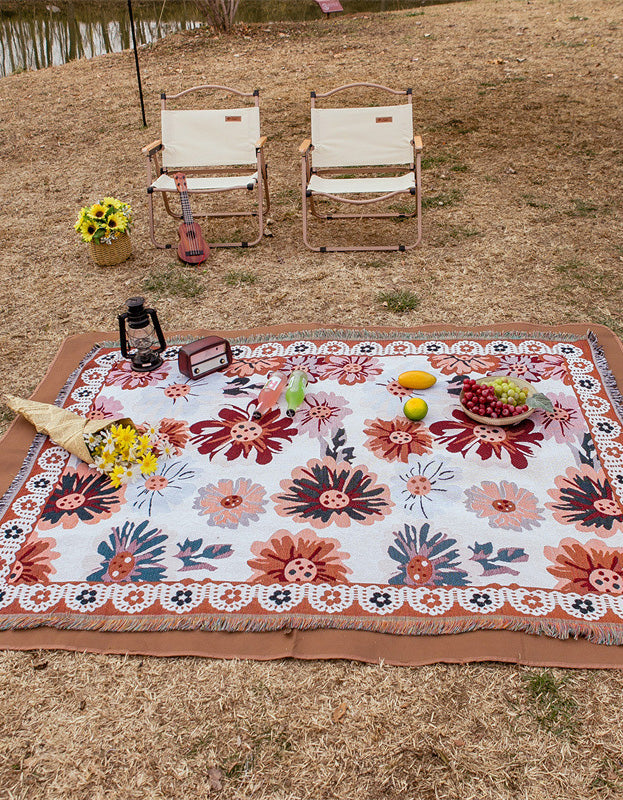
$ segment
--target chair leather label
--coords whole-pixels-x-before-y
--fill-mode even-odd
[[[239,116],[229,116],[225,115],[225,121],[228,122],[241,122],[243,117]]]
[[[390,123],[393,121],[393,117],[389,116],[385,116],[387,117],[376,117],[376,123]]]

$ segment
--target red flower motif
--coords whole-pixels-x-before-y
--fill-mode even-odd
[[[321,366],[320,373],[322,378],[336,380],[343,385],[353,385],[362,383],[382,373],[383,369],[377,358],[367,356],[349,355],[329,355],[325,364]]]
[[[500,460],[504,452],[508,454],[512,465],[519,469],[525,469],[528,465],[527,457],[535,456],[533,448],[539,446],[544,437],[540,432],[534,432],[534,423],[529,419],[515,425],[507,427],[480,424],[472,420],[460,410],[455,410],[452,415],[454,419],[431,423],[430,430],[440,444],[446,445],[448,452],[461,453],[464,458],[473,449],[483,461],[494,456]]]
[[[594,539],[583,544],[571,538],[561,540],[558,548],[544,547],[544,555],[555,565],[547,568],[548,572],[558,579],[556,589],[567,592],[586,593],[605,593],[613,595],[623,594],[623,550],[607,547],[602,541]]]
[[[248,565],[254,570],[249,582],[270,585],[277,583],[292,583],[333,584],[346,582],[346,574],[353,572],[342,563],[350,555],[339,551],[340,542],[331,538],[320,538],[312,529],[305,529],[295,535],[290,534],[287,530],[279,530],[266,542],[255,542],[251,547],[251,551],[257,558],[247,561]]]
[[[381,419],[365,420],[366,427],[363,432],[370,438],[363,444],[378,457],[388,461],[400,461],[407,464],[410,454],[421,455],[432,452],[432,437],[428,429],[423,423],[410,421],[405,418],[396,417],[395,419],[387,421]]]
[[[52,538],[40,538],[31,532],[16,554],[7,580],[8,584],[26,584],[31,585],[39,583],[49,583],[49,576],[56,572],[51,562],[61,556],[51,548],[56,547],[56,540]]]
[[[354,522],[370,526],[389,513],[394,504],[391,500],[389,489],[386,485],[377,483],[377,476],[362,465],[351,465],[346,462],[336,462],[334,458],[327,456],[323,460],[315,459],[308,461],[306,467],[298,467],[293,470],[291,479],[281,480],[282,494],[272,495],[276,513],[283,517],[290,516],[297,522],[310,524],[316,528],[323,528],[333,524],[346,528]]]
[[[282,451],[282,440],[290,442],[297,432],[291,425],[291,420],[286,417],[280,418],[280,409],[273,409],[264,414],[259,420],[253,420],[251,415],[257,403],[253,400],[245,410],[234,407],[223,408],[219,413],[219,419],[200,421],[190,426],[190,432],[194,435],[191,441],[197,445],[200,454],[210,454],[210,460],[222,450],[228,461],[241,457],[247,458],[254,453],[258,464],[266,464],[271,461],[274,453]]]

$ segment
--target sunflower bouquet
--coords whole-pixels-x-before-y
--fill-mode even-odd
[[[86,243],[92,242],[104,244],[112,244],[117,238],[131,229],[132,221],[132,210],[130,205],[113,197],[104,197],[101,201],[94,203],[91,207],[82,207],[74,227],[81,235],[82,241]]]

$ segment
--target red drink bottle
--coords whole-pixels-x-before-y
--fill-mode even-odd
[[[285,385],[287,377],[281,370],[271,373],[266,383],[259,393],[257,407],[252,416],[253,419],[257,420],[277,403]]]

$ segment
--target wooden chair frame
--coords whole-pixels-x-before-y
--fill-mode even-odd
[[[216,177],[223,176],[234,177],[243,173],[242,167],[223,166],[208,167],[193,167],[186,165],[181,165],[173,170],[163,167],[161,155],[164,145],[161,139],[153,142],[140,150],[147,159],[149,223],[150,240],[157,249],[171,249],[178,245],[158,242],[155,234],[154,193],[161,194],[166,213],[176,219],[182,219],[182,214],[173,210],[167,194],[177,194],[175,190],[156,188],[153,183],[159,176],[180,171],[193,177]],[[257,187],[258,193],[257,210],[243,211],[197,213],[193,207],[193,218],[221,218],[258,217],[258,235],[253,241],[223,242],[209,242],[210,247],[247,247],[256,245],[262,240],[264,233],[264,220],[270,209],[270,199],[264,149],[267,140],[267,136],[261,136],[255,144],[257,182],[233,188],[216,188],[195,190],[189,189],[189,194],[211,195],[243,190],[251,191]],[[259,90],[247,93],[229,87],[218,85],[199,85],[173,95],[161,94],[161,111],[167,110],[167,100],[176,100],[192,92],[203,90],[218,90],[247,99],[253,99],[255,107],[259,108]]]
[[[308,248],[316,252],[403,251],[409,250],[420,244],[422,236],[421,205],[421,163],[422,141],[420,136],[415,135],[411,141],[413,157],[408,169],[414,174],[414,186],[404,189],[386,192],[372,198],[356,199],[309,189],[309,182],[314,174],[327,177],[341,173],[345,171],[369,175],[372,169],[376,176],[394,174],[405,164],[377,167],[372,162],[370,166],[356,167],[351,166],[314,168],[312,161],[314,145],[311,139],[305,139],[299,148],[301,162],[303,228],[303,241]],[[382,246],[313,246],[308,240],[308,212],[317,219],[324,221],[342,219],[392,219],[401,220],[417,217],[417,239],[410,244],[401,244]],[[414,197],[415,207],[413,213],[339,213],[323,214],[319,212],[314,201],[314,197],[322,197],[338,203],[344,203],[361,208],[390,199],[401,194],[406,194]],[[412,89],[396,90],[375,83],[351,83],[322,94],[311,91],[311,108],[315,109],[317,100],[327,98],[339,92],[357,88],[371,88],[387,92],[393,95],[407,97],[407,103],[412,110]]]

